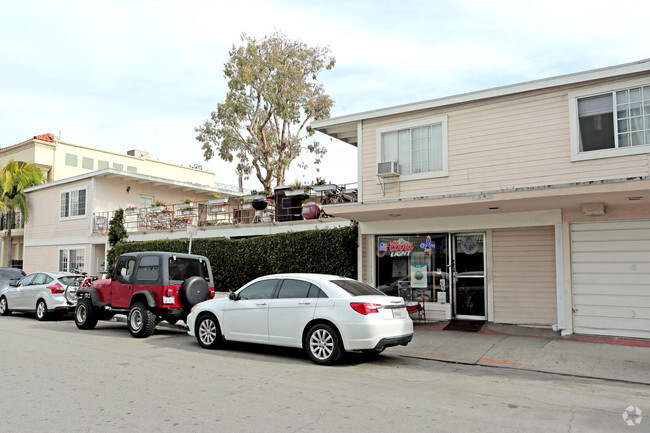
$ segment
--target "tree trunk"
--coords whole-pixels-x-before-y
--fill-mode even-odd
[[[7,213],[7,235],[5,239],[6,244],[5,247],[6,267],[12,267],[12,233],[11,235],[12,230],[12,226],[14,213],[14,209],[10,209]]]

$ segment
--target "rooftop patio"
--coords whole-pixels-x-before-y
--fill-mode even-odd
[[[124,225],[127,233],[148,233],[166,231],[186,231],[189,223],[201,229],[215,228],[221,226],[249,226],[253,224],[274,225],[302,221],[319,221],[328,217],[321,206],[354,203],[358,200],[356,185],[315,185],[308,189],[293,189],[282,187],[277,187],[272,197],[259,194],[253,194],[241,197],[228,197],[158,206],[143,208],[130,207],[124,210]],[[110,220],[114,217],[115,211],[93,213],[93,232],[97,234],[107,234]]]

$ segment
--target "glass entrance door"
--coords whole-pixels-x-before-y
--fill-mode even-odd
[[[453,236],[454,255],[453,260],[454,298],[454,316],[459,319],[486,320],[485,289],[485,253],[484,244],[485,236],[482,232],[477,234],[457,234]]]

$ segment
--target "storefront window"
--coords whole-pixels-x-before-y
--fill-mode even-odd
[[[377,271],[376,281],[378,289],[389,295],[402,297],[408,301],[422,300],[430,302],[449,303],[448,234],[417,234],[415,235],[384,235],[376,237]]]

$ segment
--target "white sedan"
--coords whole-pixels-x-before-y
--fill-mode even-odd
[[[202,348],[217,348],[225,341],[238,341],[304,348],[311,359],[318,364],[331,364],[337,362],[345,351],[361,351],[372,355],[381,353],[387,346],[406,345],[411,341],[413,333],[413,323],[408,314],[403,298],[389,296],[368,285],[352,279],[330,275],[312,274],[278,274],[261,277],[252,281],[225,298],[213,299],[197,304],[187,318],[188,334],[195,336]]]

